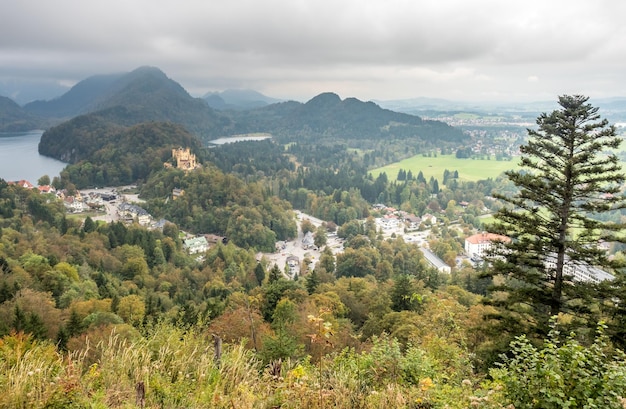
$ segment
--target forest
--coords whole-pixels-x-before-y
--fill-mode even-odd
[[[541,125],[521,151],[531,173],[512,171],[501,177],[475,182],[460,182],[453,168],[440,181],[411,174],[368,176],[365,157],[372,166],[381,150],[364,151],[339,145],[327,151],[268,141],[198,151],[204,167],[188,173],[154,164],[137,185],[152,215],[170,220],[160,229],[148,229],[137,224],[106,223],[67,214],[62,204],[51,196],[0,181],[0,389],[0,408],[199,408],[203,407],[324,408],[511,408],[624,408],[626,391],[624,254],[623,176],[615,155],[605,155],[603,148],[619,146],[614,132],[580,96],[560,98],[563,109],[537,119]],[[325,247],[312,269],[303,261],[299,275],[288,280],[282,266],[270,265],[258,251],[273,251],[275,241],[293,239],[297,232],[294,208],[325,220],[317,235],[334,232],[343,240],[344,251],[335,256]],[[379,215],[371,203],[383,203],[416,214],[435,213],[441,222],[429,227],[428,247],[454,268],[449,275],[433,269],[417,246],[397,237],[385,238],[373,220]],[[509,234],[517,239],[505,248],[497,246],[482,267],[455,263],[455,256],[463,252],[463,239],[479,229]],[[609,282],[573,282],[560,264],[538,263],[547,255],[610,268],[616,279]],[[216,243],[200,258],[183,250],[182,233],[220,233],[230,240]],[[177,135],[178,126],[154,124],[131,127],[133,138],[141,142],[141,135]],[[589,126],[595,139],[576,129],[552,132],[564,117],[582,119],[577,126]],[[56,183],[62,188],[79,181],[70,168]],[[578,156],[568,157],[567,143],[585,145]],[[592,245],[600,240],[610,242],[609,257]],[[484,226],[479,216],[492,212],[495,222]],[[337,160],[332,172],[323,161],[330,156]],[[184,189],[184,195],[172,200],[172,189]],[[567,172],[558,166],[562,163],[574,164]],[[262,154],[275,159],[268,164],[261,161]],[[106,153],[95,145],[93,157]],[[245,153],[235,165],[237,149]],[[171,145],[164,139],[163,155]],[[564,174],[568,183],[555,183]],[[300,230],[312,229],[302,221]]]

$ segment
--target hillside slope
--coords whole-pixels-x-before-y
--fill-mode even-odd
[[[32,130],[41,128],[45,121],[41,118],[26,111],[11,99],[7,97],[0,96],[0,132],[15,132]]]

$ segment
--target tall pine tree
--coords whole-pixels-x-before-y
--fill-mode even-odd
[[[575,279],[570,271],[592,266],[612,271],[615,266],[599,243],[624,241],[619,232],[626,226],[618,222],[608,222],[600,215],[626,207],[626,201],[620,190],[625,178],[617,157],[613,152],[621,143],[614,127],[598,115],[598,109],[587,102],[587,96],[561,96],[558,101],[560,108],[549,114],[542,114],[537,118],[538,130],[528,130],[529,141],[520,148],[521,154],[520,170],[506,172],[508,177],[519,190],[512,196],[493,194],[506,204],[495,216],[495,222],[487,229],[493,233],[502,234],[511,238],[511,242],[499,242],[493,249],[490,259],[492,267],[487,274],[495,277],[491,301],[500,307],[504,318],[514,318],[507,323],[510,329],[512,321],[525,324],[523,330],[543,334],[547,333],[549,317],[563,313],[568,314],[574,322],[592,328],[596,325],[590,306],[596,298],[589,283]]]

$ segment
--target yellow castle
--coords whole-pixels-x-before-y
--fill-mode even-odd
[[[172,149],[172,156],[176,161],[176,168],[181,169],[186,171],[195,169],[198,165],[195,154],[191,153],[190,148],[184,148],[180,147],[178,148]],[[168,167],[169,163],[165,165]]]

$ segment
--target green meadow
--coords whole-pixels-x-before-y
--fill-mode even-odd
[[[495,178],[507,170],[517,169],[518,158],[514,158],[510,161],[497,161],[493,158],[489,159],[460,159],[452,155],[439,155],[435,157],[426,157],[421,155],[417,155],[412,157],[371,171],[374,179],[381,173],[385,171],[390,181],[396,180],[399,170],[411,171],[415,178],[421,171],[426,179],[429,180],[431,176],[437,179],[441,182],[443,178],[443,174],[446,169],[452,172],[458,171],[460,181],[474,181],[483,180],[489,178]]]

